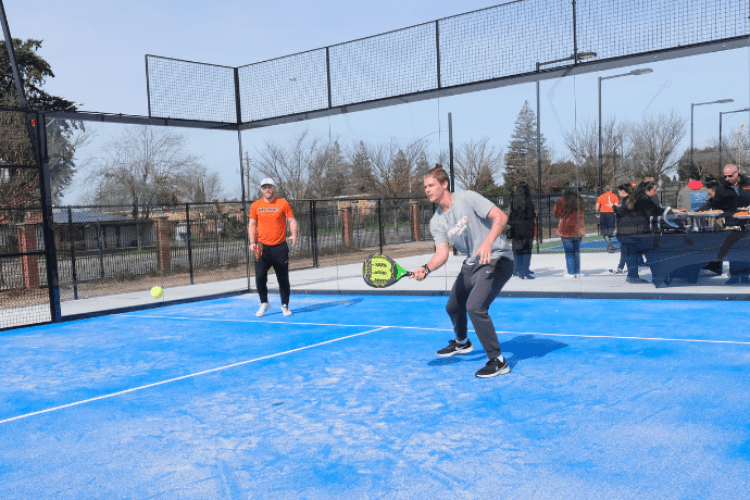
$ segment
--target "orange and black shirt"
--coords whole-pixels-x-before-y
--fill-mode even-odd
[[[256,221],[257,235],[257,240],[265,245],[270,246],[278,245],[286,240],[286,220],[294,216],[291,206],[286,200],[276,197],[273,201],[269,202],[262,198],[256,201],[251,205],[250,212],[250,218]]]

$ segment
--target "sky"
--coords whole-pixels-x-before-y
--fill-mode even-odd
[[[238,66],[340,43],[495,5],[497,1],[465,0],[460,3],[444,0],[383,0],[376,2],[278,0],[274,2],[223,1],[207,2],[165,0],[108,0],[63,2],[47,0],[3,0],[11,32],[15,38],[44,40],[40,53],[51,65],[56,77],[46,81],[46,91],[80,103],[80,110],[141,115],[148,115],[144,56],[148,54],[230,66]],[[243,132],[243,149],[253,158],[268,140],[283,143],[304,130],[320,138],[336,137],[346,144],[359,140],[386,141],[395,138],[405,143],[425,136],[435,151],[448,149],[447,113],[452,115],[454,145],[486,135],[499,151],[507,147],[517,115],[526,100],[535,109],[535,84],[525,84],[458,96]],[[677,110],[689,124],[691,104],[731,98],[734,103],[695,107],[695,147],[705,146],[718,135],[719,112],[746,108],[750,94],[750,51],[745,48],[647,65],[654,73],[603,81],[602,106],[604,118],[613,115],[619,120],[639,120],[653,113]],[[566,156],[561,133],[598,118],[597,77],[627,73],[635,66],[541,83],[541,129],[558,158]],[[225,197],[239,196],[239,158],[236,133],[179,130],[187,137],[190,149],[210,168],[221,172]],[[82,154],[95,159],[103,147],[121,132],[120,126],[89,124],[96,136]],[[86,172],[80,172],[63,202],[71,204],[81,199],[88,186]],[[724,132],[749,121],[747,112],[724,115]],[[689,131],[680,146],[687,148],[690,142]]]

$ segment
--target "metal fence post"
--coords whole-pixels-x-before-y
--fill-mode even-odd
[[[193,262],[192,253],[192,248],[191,225],[189,207],[189,203],[186,203],[185,206],[186,213],[187,233],[187,239],[188,259],[190,280],[190,284],[193,285],[194,283]]]
[[[216,263],[218,267],[221,264],[220,253],[219,237],[220,237],[218,225],[219,223],[219,214],[215,212],[214,222],[216,243],[215,247],[216,251]]]
[[[318,268],[319,266],[319,261],[317,239],[316,214],[316,204],[314,200],[310,200],[310,233],[311,251],[313,262],[313,267]]]
[[[379,234],[379,243],[380,253],[383,254],[383,247],[385,243],[385,237],[383,224],[382,219],[382,199],[377,199],[377,211]]]
[[[72,276],[74,295],[74,300],[78,300],[77,279],[76,261],[75,252],[75,232],[72,220],[72,210],[69,206],[67,210],[68,214],[68,226],[70,238],[70,252],[71,262]]]
[[[102,241],[103,235],[103,231],[100,224],[97,222],[96,227],[97,241],[98,253],[100,268],[100,278],[104,280],[105,274],[104,270],[103,253],[103,245]]]

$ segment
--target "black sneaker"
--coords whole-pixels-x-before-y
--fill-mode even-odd
[[[473,346],[468,338],[464,344],[460,344],[455,340],[450,340],[448,346],[436,352],[438,355],[443,357],[447,357],[459,354],[467,354],[473,351]]]
[[[498,357],[487,362],[485,366],[481,369],[475,373],[476,377],[487,378],[506,374],[510,372],[510,367],[505,360],[500,361]]]
[[[626,282],[628,283],[637,284],[646,284],[650,283],[647,280],[637,277],[633,278],[626,278]]]

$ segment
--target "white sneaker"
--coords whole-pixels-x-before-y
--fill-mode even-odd
[[[264,316],[267,311],[271,309],[270,303],[266,302],[262,302],[259,309],[256,313],[256,317],[260,317]]]
[[[284,316],[290,316],[293,314],[291,310],[289,309],[287,305],[282,305],[281,309]]]
[[[566,279],[573,279],[577,278],[577,275],[575,274],[565,274],[564,277]]]

